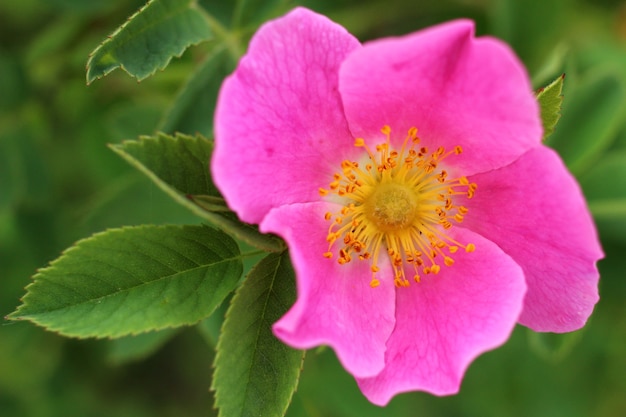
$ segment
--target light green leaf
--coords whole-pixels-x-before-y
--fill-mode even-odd
[[[540,105],[542,123],[544,132],[543,139],[544,140],[554,132],[556,124],[561,116],[561,108],[563,100],[562,90],[565,77],[565,73],[544,88],[540,88],[537,94],[537,99]]]
[[[216,390],[216,405],[219,409],[219,417],[261,416],[268,417],[284,415],[297,385],[302,363],[304,352],[291,349],[276,339],[272,332],[271,327],[287,310],[295,300],[294,273],[286,252],[281,255],[272,253],[262,260],[250,273],[233,298],[218,342],[214,376],[212,389]]]
[[[212,142],[201,137],[194,137],[178,134],[174,137],[162,134],[152,137],[141,137],[139,141],[127,141],[119,145],[110,145],[113,150],[150,178],[163,190],[175,200],[203,219],[253,246],[270,251],[279,252],[285,249],[284,242],[275,236],[261,234],[254,226],[242,223],[232,213],[225,211],[227,207],[212,181],[209,171],[209,162],[213,146]],[[212,203],[207,206],[207,200]]]
[[[80,241],[47,267],[36,274],[33,283],[29,285],[21,306],[7,318],[15,320],[29,320],[52,331],[75,337],[117,337],[154,330],[193,324],[210,315],[238,283],[242,270],[242,265],[237,244],[228,236],[221,232],[207,227],[197,226],[143,226],[112,229]]]
[[[618,132],[626,119],[626,89],[622,75],[611,71],[605,71],[592,75],[567,93],[563,108],[563,115],[560,120],[558,127],[546,143],[557,150],[571,171],[577,175],[581,175],[592,166],[615,139]]]
[[[173,104],[166,113],[159,126],[159,130],[169,133],[179,132],[191,134],[199,133],[205,136],[212,136],[213,126],[213,115],[219,89],[223,80],[233,69],[235,64],[226,49],[218,48],[209,56],[181,90]]]
[[[117,68],[121,68],[130,75],[140,80],[144,79],[167,66],[173,56],[181,56],[187,47],[212,38],[209,22],[197,6],[195,0],[150,0],[147,4],[131,17],[90,54],[87,64],[87,84],[101,78]]]

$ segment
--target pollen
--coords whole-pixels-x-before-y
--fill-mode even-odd
[[[456,224],[462,223],[469,211],[466,207],[455,203],[456,196],[463,195],[472,199],[477,189],[477,185],[464,176],[453,178],[443,167],[448,157],[456,157],[462,153],[462,146],[455,146],[450,152],[441,147],[431,151],[422,145],[416,128],[410,128],[399,150],[391,146],[391,128],[385,125],[381,130],[386,140],[371,149],[363,138],[357,138],[354,143],[355,147],[363,149],[365,162],[345,160],[341,162],[341,171],[334,174],[328,188],[319,188],[320,196],[342,202],[342,208],[336,213],[326,212],[323,217],[330,223],[327,235],[328,251],[322,254],[324,258],[333,259],[341,265],[362,261],[369,263],[371,272],[370,287],[375,288],[387,280],[399,288],[409,286],[411,280],[419,284],[425,275],[437,275],[443,267],[454,267],[454,255],[460,248],[469,253],[476,249],[475,244],[458,242],[449,235],[449,230]],[[393,277],[380,277],[380,261],[386,257],[393,268]]]

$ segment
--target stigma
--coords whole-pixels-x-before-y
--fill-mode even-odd
[[[468,212],[467,208],[454,202],[456,196],[463,195],[472,198],[478,186],[464,177],[450,178],[442,163],[445,159],[462,154],[462,148],[457,146],[447,152],[442,146],[433,151],[420,145],[416,127],[409,130],[400,149],[394,149],[391,144],[391,128],[385,125],[381,130],[386,139],[372,150],[362,138],[356,138],[354,146],[363,149],[365,157],[361,163],[343,159],[340,171],[335,173],[328,188],[320,188],[319,193],[341,203],[341,210],[335,213],[327,212],[324,217],[330,224],[327,235],[328,251],[323,254],[324,258],[334,259],[342,265],[358,261],[369,262],[372,274],[370,285],[373,289],[381,284],[380,279],[392,278],[396,287],[410,286],[410,280],[419,283],[424,275],[438,274],[442,267],[453,267],[454,255],[460,249],[472,253],[475,249],[475,244],[455,241],[448,233],[454,224],[462,223]],[[393,277],[379,277],[380,263],[384,256],[388,258],[393,269]]]

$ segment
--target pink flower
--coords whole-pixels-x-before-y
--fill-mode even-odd
[[[230,207],[246,222],[259,224],[262,231],[280,234],[288,244],[297,278],[298,300],[274,326],[275,336],[297,349],[329,344],[371,402],[384,406],[396,393],[422,389],[438,395],[457,393],[465,369],[476,356],[505,342],[517,322],[537,331],[566,332],[583,327],[598,299],[596,261],[602,257],[595,230],[578,186],[557,155],[541,143],[542,129],[537,105],[524,68],[508,47],[494,38],[474,38],[472,21],[459,20],[404,36],[361,44],[343,28],[312,11],[300,8],[259,28],[236,71],[223,84],[216,112],[216,139],[212,167],[214,178]]]

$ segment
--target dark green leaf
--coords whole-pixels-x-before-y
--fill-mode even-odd
[[[212,149],[212,142],[201,137],[194,137],[178,134],[174,137],[162,133],[154,137],[141,137],[139,141],[127,141],[120,145],[112,145],[111,148],[135,167],[152,179],[157,185],[175,200],[203,219],[235,236],[251,245],[265,250],[277,252],[284,250],[284,242],[275,236],[260,234],[256,227],[239,222],[234,214],[224,211],[225,205],[220,202],[218,210],[212,211],[206,204],[207,198],[214,202],[222,201],[218,191],[212,182],[209,171],[209,162]]]
[[[174,198],[182,196],[187,201],[186,195],[200,195],[219,196],[219,192],[213,183],[208,169],[209,161],[213,147],[212,142],[201,137],[195,137],[179,134],[172,136],[160,133],[155,136],[142,136],[139,141],[126,141],[121,144],[110,146],[114,151],[152,179],[167,192],[173,194]]]
[[[211,136],[213,129],[213,115],[219,89],[223,80],[234,68],[234,63],[226,49],[218,48],[209,56],[181,90],[173,104],[168,110],[158,129],[168,133],[180,132],[190,134],[198,133],[207,136]]]
[[[270,254],[253,269],[232,300],[217,348],[213,388],[216,392],[216,403],[221,417],[264,416],[262,417],[284,416],[297,385],[304,353],[287,347],[275,338],[271,329],[272,324],[282,316],[295,300],[294,274],[287,253],[280,254]]]
[[[542,123],[544,131],[543,140],[544,140],[554,132],[556,124],[561,116],[561,108],[563,100],[562,92],[565,75],[563,74],[547,86],[539,90],[537,94],[537,99],[540,105]]]
[[[201,336],[210,347],[214,349],[217,345],[218,340],[228,307],[229,307],[232,296],[228,296],[224,301],[209,317],[203,320],[196,325],[196,328]]]
[[[8,318],[29,320],[48,329],[69,336],[82,337],[115,337],[196,323],[209,315],[235,287],[240,278],[242,266],[237,244],[225,234],[211,228],[198,226],[142,226],[109,230],[80,241],[47,267],[35,275],[33,283],[29,285],[21,306]]]
[[[121,68],[130,75],[140,80],[144,79],[167,66],[172,57],[181,55],[187,47],[211,39],[212,35],[209,24],[194,0],[150,0],[146,5],[131,17],[106,40],[91,53],[87,65],[87,84],[106,75],[117,68]]]

